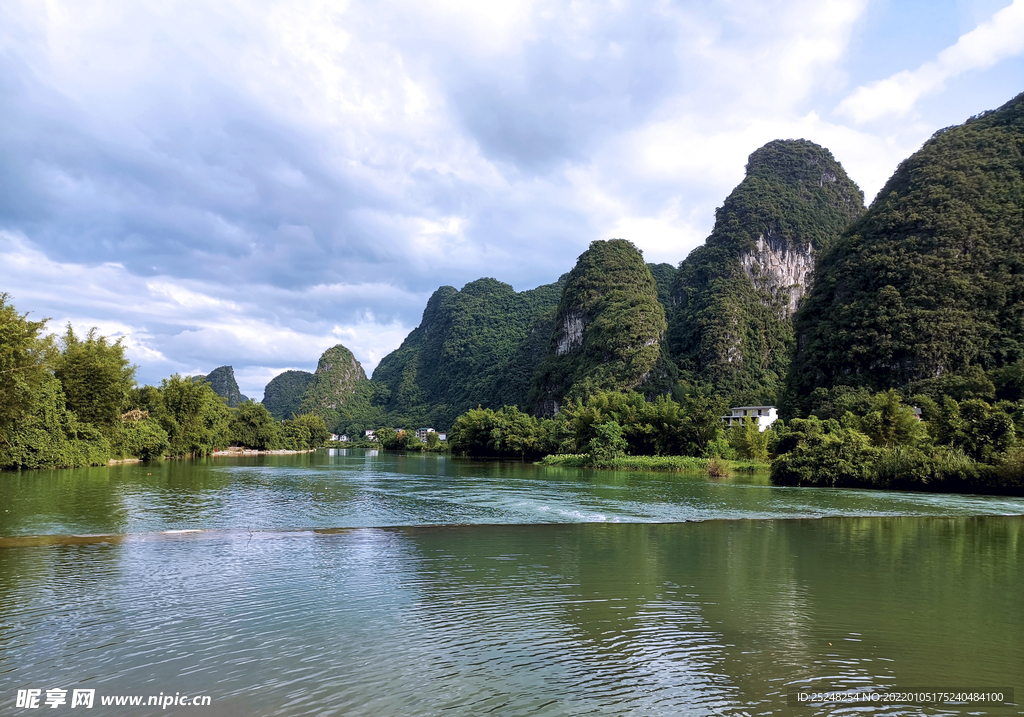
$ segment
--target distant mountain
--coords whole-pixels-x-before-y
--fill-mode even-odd
[[[373,406],[374,387],[367,378],[361,365],[344,345],[339,344],[324,352],[319,359],[317,368],[304,392],[297,414],[313,413],[321,416],[330,431],[356,432],[366,428],[378,427],[382,412]]]
[[[242,395],[235,378],[232,366],[222,366],[215,369],[209,374],[202,378],[211,385],[216,394],[226,399],[228,406],[234,408],[249,400],[246,396]]]
[[[683,378],[695,383],[708,384],[742,402],[772,403],[784,384],[794,346],[792,317],[807,288],[819,255],[835,242],[845,227],[864,211],[863,194],[827,149],[805,140],[773,140],[750,155],[745,177],[717,211],[714,229],[704,245],[694,250],[680,265],[675,278],[667,344]]]
[[[852,225],[819,262],[815,284],[795,318],[799,345],[790,376],[787,404],[794,410],[807,408],[814,389],[843,385],[879,389],[941,380],[981,368],[989,371],[1024,359],[1024,93],[1002,107],[936,133],[918,152],[902,162],[861,220]]]
[[[393,425],[449,427],[454,418],[477,405],[500,407],[505,404],[525,406],[532,376],[544,352],[561,289],[557,283],[518,293],[510,286],[490,277],[467,283],[460,291],[450,286],[440,287],[428,300],[420,325],[412,331],[399,348],[384,358],[373,373],[373,380]]]
[[[294,370],[289,370],[278,375],[269,382],[264,391],[263,404],[274,418],[279,420],[288,419],[299,413],[301,401],[315,374],[306,371]]]
[[[555,413],[566,398],[583,397],[595,389],[642,390],[659,382],[665,383],[656,392],[666,392],[671,387],[666,380],[672,369],[663,354],[661,340],[666,327],[665,312],[658,298],[658,286],[639,250],[628,240],[615,239],[607,241],[594,241],[580,257],[566,279],[558,305],[554,327],[548,345],[547,355],[534,376],[530,404],[535,412],[547,415]]]

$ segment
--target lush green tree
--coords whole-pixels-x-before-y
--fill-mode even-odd
[[[8,293],[0,293],[0,451],[8,443],[10,432],[27,412],[32,411],[38,391],[47,378],[46,360],[49,344],[38,336],[46,321],[29,321],[26,314],[19,314],[9,300]]]
[[[452,451],[472,456],[515,456],[540,455],[545,452],[543,442],[544,433],[540,420],[524,413],[514,406],[506,406],[497,411],[482,408],[472,409],[456,419],[448,436]]]
[[[8,430],[5,441],[0,447],[0,468],[62,468],[106,464],[110,456],[110,446],[106,438],[92,425],[79,421],[74,412],[67,410],[64,395],[58,380],[48,375],[30,391],[31,409],[20,415],[16,424]]]
[[[795,438],[796,444],[772,463],[771,482],[782,485],[852,486],[867,485],[873,483],[875,464],[879,451],[871,446],[869,437],[855,430],[843,427],[834,419],[824,422],[814,419],[805,423],[794,420],[797,425],[790,428],[785,437],[777,442],[786,445]]]
[[[281,426],[281,443],[282,447],[288,450],[294,450],[298,451],[309,450],[313,442],[309,426],[304,423],[298,422],[291,420],[285,420]]]
[[[768,448],[773,436],[771,429],[761,431],[755,417],[747,417],[738,425],[732,427],[728,432],[728,443],[735,450],[738,457],[750,460],[766,462],[769,458],[769,452]]]
[[[608,420],[594,426],[594,436],[588,443],[588,453],[596,459],[603,460],[611,459],[624,456],[628,445],[623,435],[623,429],[616,420]]]
[[[229,424],[229,433],[230,441],[245,447],[260,450],[272,450],[277,448],[281,438],[281,430],[279,425],[265,407],[261,403],[245,402],[232,412]]]
[[[989,463],[994,462],[1014,444],[1016,436],[1013,419],[1004,412],[979,399],[969,399],[959,403],[948,397],[944,400],[940,418],[932,423],[938,442],[961,450],[974,460]]]
[[[169,436],[156,419],[149,417],[148,412],[134,409],[121,416],[119,424],[111,432],[111,451],[117,457],[135,457],[147,460],[159,458],[167,454],[170,448]]]
[[[433,432],[428,432],[426,436],[426,449],[432,451],[438,451],[441,447],[440,435],[435,431]]]
[[[402,440],[399,433],[396,429],[389,427],[384,427],[376,430],[375,435],[375,439],[383,449],[398,449],[402,444]]]
[[[230,412],[224,400],[216,394],[207,383],[191,381],[176,375],[162,381],[160,390],[163,406],[159,421],[168,434],[170,442],[170,456],[205,456],[217,449],[225,448],[230,442],[229,428]]]
[[[299,425],[305,426],[309,433],[309,448],[318,448],[324,446],[330,437],[331,433],[327,428],[322,417],[313,413],[307,413],[295,416],[292,423]]]
[[[874,446],[888,448],[892,448],[898,445],[919,446],[927,442],[929,438],[925,425],[918,419],[912,407],[905,404],[895,390],[891,389],[877,394],[872,400],[871,409],[860,421],[860,430],[869,436]]]
[[[59,340],[60,350],[55,359],[54,374],[61,383],[66,399],[68,410],[74,411],[79,419],[90,423],[103,430],[112,430],[118,423],[122,414],[127,410],[132,391],[135,387],[135,369],[125,357],[121,338],[111,343],[93,327],[84,338],[78,337],[69,322],[66,332]]]

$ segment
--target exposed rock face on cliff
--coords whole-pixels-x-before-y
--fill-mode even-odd
[[[373,381],[378,386],[391,422],[397,425],[448,427],[459,414],[478,406],[525,405],[532,375],[543,356],[561,289],[560,284],[545,285],[529,291],[517,292],[509,285],[491,278],[484,278],[466,284],[460,291],[450,286],[440,287],[429,299],[419,326],[413,330],[398,349],[384,358],[374,372]]]
[[[232,366],[222,366],[215,369],[211,373],[204,377],[205,381],[209,383],[215,392],[226,400],[228,406],[234,408],[249,400],[246,396],[242,395],[235,378]]]
[[[548,355],[535,375],[530,401],[533,411],[552,416],[566,398],[582,398],[595,389],[624,390],[651,388],[654,393],[667,390],[674,372],[663,356],[661,341],[666,325],[663,307],[659,302],[657,283],[636,247],[626,240],[615,239],[608,241],[596,241],[582,254],[565,282],[549,344]]]
[[[300,413],[300,406],[304,395],[314,375],[310,372],[297,370],[289,370],[280,374],[270,381],[265,388],[264,393],[263,404],[275,419],[281,420],[288,419]]]
[[[1024,93],[997,110],[974,117],[962,125],[939,131],[916,153],[901,163],[862,219],[853,224],[820,260],[813,289],[794,318],[800,342],[787,393],[791,408],[805,411],[813,391],[842,385],[876,390],[904,386],[915,392],[978,370],[997,370],[1024,360]]]
[[[742,402],[774,402],[782,389],[794,346],[792,318],[809,286],[819,254],[836,241],[844,228],[864,211],[863,194],[827,150],[807,140],[776,140],[751,154],[745,177],[717,211],[715,227],[705,243],[680,264],[676,277],[667,344],[684,380],[711,384]]]
[[[772,297],[768,301],[774,303],[775,297],[783,300],[780,307],[784,313],[784,318],[791,318],[807,290],[815,262],[815,250],[812,245],[794,246],[774,235],[769,231],[758,237],[753,249],[740,255],[740,265],[758,293],[763,297]]]

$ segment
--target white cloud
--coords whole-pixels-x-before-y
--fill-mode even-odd
[[[0,286],[12,293],[19,309],[121,334],[148,381],[177,370],[197,372],[232,363],[247,395],[261,394],[256,383],[286,368],[312,368],[321,349],[341,340],[369,369],[417,323],[431,290],[491,275],[522,290],[555,280],[594,239],[624,236],[642,248],[648,261],[679,262],[710,233],[716,208],[741,179],[748,154],[772,139],[803,137],[828,147],[869,197],[936,126],[926,117],[860,126],[830,109],[849,84],[851,42],[877,4],[864,0],[731,0],[675,4],[662,0],[519,0],[501,3],[334,0],[95,1],[9,0],[0,7],[0,233]],[[1019,0],[944,52],[928,67],[906,73],[910,88],[863,87],[858,113],[893,107],[966,68],[982,69],[1017,50],[1022,37]]]
[[[291,292],[271,287],[249,287],[245,290],[166,277],[139,278],[115,263],[92,267],[52,261],[24,237],[0,230],[0,281],[20,311],[33,306],[32,318],[49,317],[48,331],[59,333],[68,322],[81,334],[95,325],[104,336],[122,339],[128,358],[140,367],[139,379],[152,384],[175,372],[187,374],[207,373],[221,364],[238,364],[242,393],[258,399],[265,383],[246,383],[297,365],[312,372],[322,351],[340,342],[347,346],[370,374],[382,357],[399,346],[411,327],[395,319],[382,321],[357,308],[390,295],[391,300],[422,307],[426,297],[404,294],[387,285],[319,285]],[[318,318],[313,312],[289,312],[288,304],[303,307],[311,304],[328,308],[354,306],[345,319]]]
[[[1004,8],[973,30],[961,36],[955,44],[941,51],[934,60],[924,64],[915,70],[904,70],[885,79],[857,88],[839,104],[837,111],[854,119],[858,124],[878,120],[892,115],[901,116],[909,112],[922,97],[941,91],[946,81],[967,72],[988,68],[1007,58],[1016,56],[1024,52],[1024,0],[1015,0],[1012,4]]]

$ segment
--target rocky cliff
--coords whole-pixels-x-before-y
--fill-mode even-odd
[[[673,304],[669,317],[668,347],[683,379],[710,385],[739,402],[774,402],[784,383],[794,345],[792,318],[808,288],[819,254],[835,242],[845,227],[863,212],[863,195],[828,150],[806,140],[776,140],[755,151],[748,160],[746,176],[717,211],[715,226],[705,245],[693,251],[679,266],[673,292]]]
[[[246,396],[242,395],[235,378],[232,366],[222,366],[215,369],[203,379],[208,382],[216,393],[227,401],[228,406],[234,408],[249,400]]]

